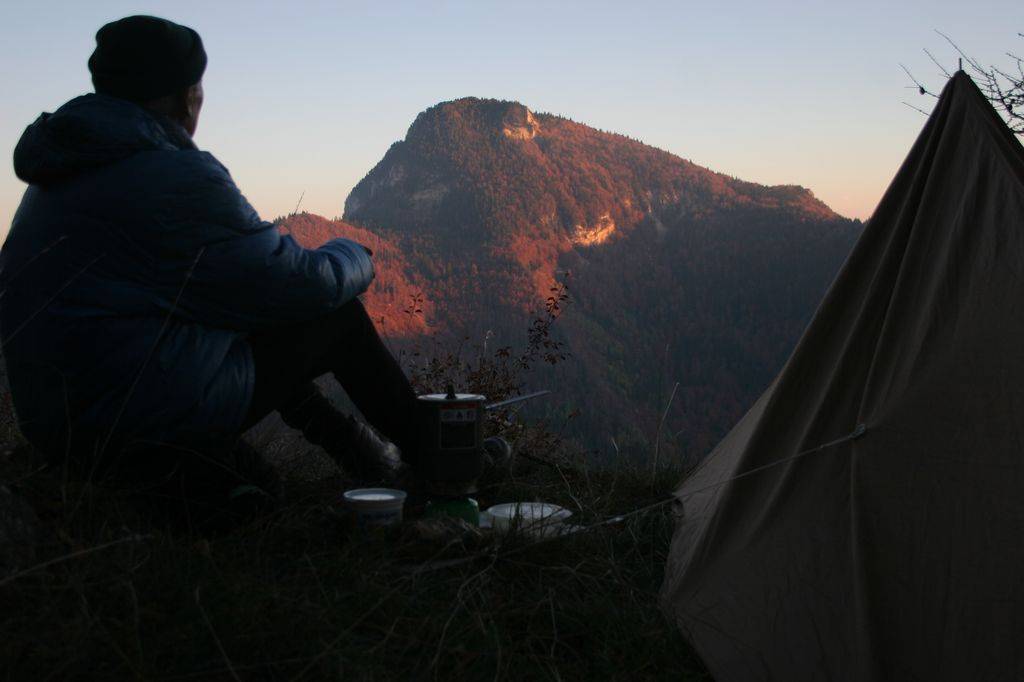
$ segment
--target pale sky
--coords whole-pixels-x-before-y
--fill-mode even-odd
[[[1005,50],[1024,51],[1024,7],[1019,0],[964,2],[656,2],[368,2],[152,1],[22,2],[0,0],[0,146],[6,156],[0,175],[0,235],[5,235],[24,188],[11,169],[11,153],[24,127],[39,114],[92,89],[85,63],[94,46],[94,33],[105,21],[144,12],[189,25],[202,35],[210,60],[204,81],[206,100],[196,142],[228,165],[239,186],[265,219],[291,212],[303,191],[302,209],[332,217],[341,215],[346,195],[427,106],[466,95],[518,100],[536,111],[557,113],[598,128],[626,134],[720,172],[764,184],[803,184],[842,215],[868,218],[926,119],[900,102],[930,107],[909,85],[900,62],[938,90],[944,78],[921,50],[925,47],[952,68],[956,54],[934,30],[942,30],[983,61],[1005,64]]]

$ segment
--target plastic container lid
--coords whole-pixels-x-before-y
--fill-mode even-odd
[[[347,505],[356,510],[385,509],[402,506],[407,496],[406,492],[397,489],[377,488],[350,489],[343,494],[343,498]]]
[[[436,394],[426,394],[417,396],[419,400],[434,402],[476,401],[482,401],[486,400],[485,396],[477,394],[466,394],[462,393],[454,394],[454,398],[449,397],[446,393],[438,393]]]
[[[572,512],[560,506],[548,503],[536,502],[521,502],[495,505],[486,510],[491,520],[491,526],[498,531],[505,531],[515,527],[530,532],[539,532],[543,533],[556,530],[564,521],[572,516]]]

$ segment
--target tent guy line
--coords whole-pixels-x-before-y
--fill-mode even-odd
[[[494,552],[480,552],[466,556],[448,560],[435,561],[408,567],[407,570],[419,573],[455,567],[489,557],[494,561],[514,555],[536,546],[570,536],[585,533],[598,528],[619,523],[631,517],[643,514],[684,498],[683,496],[673,496],[627,512],[606,518],[584,526],[576,526],[571,530],[536,539],[502,553],[500,545]],[[687,493],[685,497],[693,496],[788,462],[796,460],[860,438],[867,432],[866,424],[860,423],[847,435],[764,465],[759,466],[731,477]]]
[[[861,423],[856,426],[854,430],[845,436],[798,453],[792,456],[759,466],[721,481],[713,483],[693,491],[689,491],[684,495],[675,495],[671,500],[682,500],[721,486],[745,477],[774,467],[781,464],[792,461],[859,438],[867,432],[867,424]],[[630,515],[635,512],[631,512],[623,517]]]

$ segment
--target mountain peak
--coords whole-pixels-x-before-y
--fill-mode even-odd
[[[763,186],[718,173],[623,135],[605,132],[555,115],[535,113],[521,102],[466,97],[436,104],[417,116],[404,140],[395,143],[382,160],[353,190],[345,204],[345,216],[359,223],[387,228],[415,229],[420,225],[440,226],[450,242],[490,242],[505,249],[511,241],[534,244],[528,250],[535,253],[546,242],[544,262],[550,266],[556,253],[569,249],[589,249],[613,243],[647,221],[657,225],[678,224],[682,219],[749,211],[781,212],[797,220],[833,220],[839,217],[808,190],[793,185]]]
[[[453,128],[460,129],[470,128],[480,133],[491,132],[511,139],[524,140],[533,139],[540,130],[540,121],[529,108],[519,102],[475,97],[465,97],[439,103],[420,113],[410,127],[405,141],[414,143],[434,138]]]

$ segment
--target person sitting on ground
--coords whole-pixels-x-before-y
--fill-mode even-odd
[[[279,492],[274,473],[251,448],[239,446],[239,435],[274,410],[362,480],[392,479],[405,460],[415,457],[413,427],[414,391],[358,299],[375,277],[371,251],[354,242],[338,238],[314,250],[305,249],[257,215],[220,162],[192,142],[203,103],[202,77],[208,60],[199,35],[192,29],[153,16],[131,16],[101,27],[88,63],[96,93],[74,98],[51,114],[44,113],[27,128],[13,152],[16,175],[28,185],[0,255],[0,330],[18,424],[29,442],[52,459],[95,475],[103,473],[190,504],[189,515],[222,508],[228,498],[253,489],[269,499]],[[331,371],[375,430],[335,409],[312,381]]]

